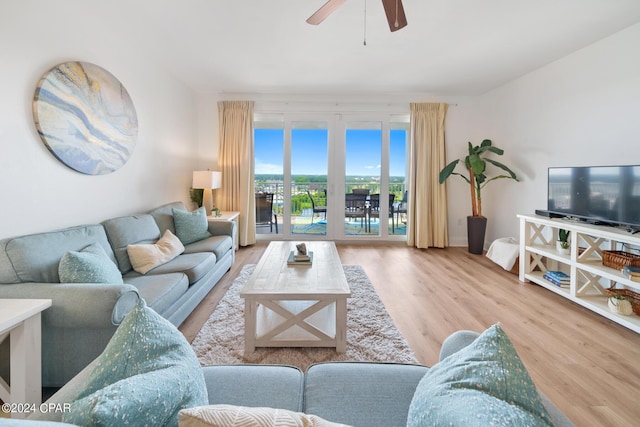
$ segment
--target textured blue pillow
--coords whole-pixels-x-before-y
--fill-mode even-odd
[[[186,245],[212,236],[208,231],[208,222],[205,208],[203,207],[191,212],[173,208],[174,222],[177,236],[185,246]]]
[[[94,243],[78,251],[68,251],[61,259],[58,266],[58,271],[60,283],[98,283],[123,284],[122,276],[116,265],[108,256],[104,249],[98,243]]]
[[[552,421],[542,402],[535,386],[509,339],[499,325],[494,325],[481,334],[472,344],[451,355],[432,367],[423,378],[417,387],[409,409],[407,427],[461,426],[470,427],[503,426],[553,426]]]
[[[120,426],[178,426],[178,413],[182,409],[207,404],[208,398],[203,374],[198,359],[183,335],[168,321],[141,302],[127,315],[98,359],[96,367],[92,371],[75,401],[71,402],[71,410],[63,415],[63,421],[80,425]]]

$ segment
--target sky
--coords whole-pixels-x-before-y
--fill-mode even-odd
[[[327,151],[328,130],[324,129],[292,129],[292,175],[326,175],[328,158]],[[378,130],[347,130],[346,138],[347,144],[347,168],[346,175],[373,176],[380,176],[382,132]],[[255,129],[255,174],[283,174],[284,138],[284,129]],[[390,176],[405,176],[405,168],[406,130],[392,130],[390,144]]]

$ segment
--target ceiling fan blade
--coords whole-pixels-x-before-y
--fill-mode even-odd
[[[323,21],[344,3],[347,0],[329,0],[321,7],[311,16],[305,21],[308,23],[314,25],[318,25]]]
[[[402,0],[382,0],[383,5],[386,13],[387,19],[391,32],[396,31],[407,26],[407,21],[402,3]]]

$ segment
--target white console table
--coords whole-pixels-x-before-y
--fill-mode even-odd
[[[0,343],[9,336],[10,342],[10,365],[11,387],[4,379],[0,378],[0,398],[7,403],[23,403],[40,404],[42,399],[41,376],[41,312],[52,305],[52,301],[48,299],[0,299]],[[16,413],[16,417],[29,414]]]
[[[633,314],[626,316],[614,313],[608,309],[606,289],[615,285],[640,293],[640,284],[624,277],[620,270],[602,265],[602,250],[622,250],[629,252],[628,248],[622,249],[619,245],[626,244],[635,248],[640,248],[640,237],[624,230],[612,227],[592,225],[580,222],[549,218],[535,215],[518,215],[520,222],[520,261],[519,280],[523,282],[530,281],[543,287],[640,334],[640,316]],[[560,287],[546,280],[543,276],[547,270],[559,270],[571,275],[569,287]],[[571,249],[570,254],[560,254],[555,247],[559,229],[570,230]]]

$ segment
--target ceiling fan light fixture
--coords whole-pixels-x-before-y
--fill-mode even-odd
[[[390,30],[393,32],[401,29],[408,25],[403,6],[402,0],[382,0]],[[323,5],[317,11],[306,20],[307,23],[314,25],[318,25],[345,3],[346,0],[329,0]]]

